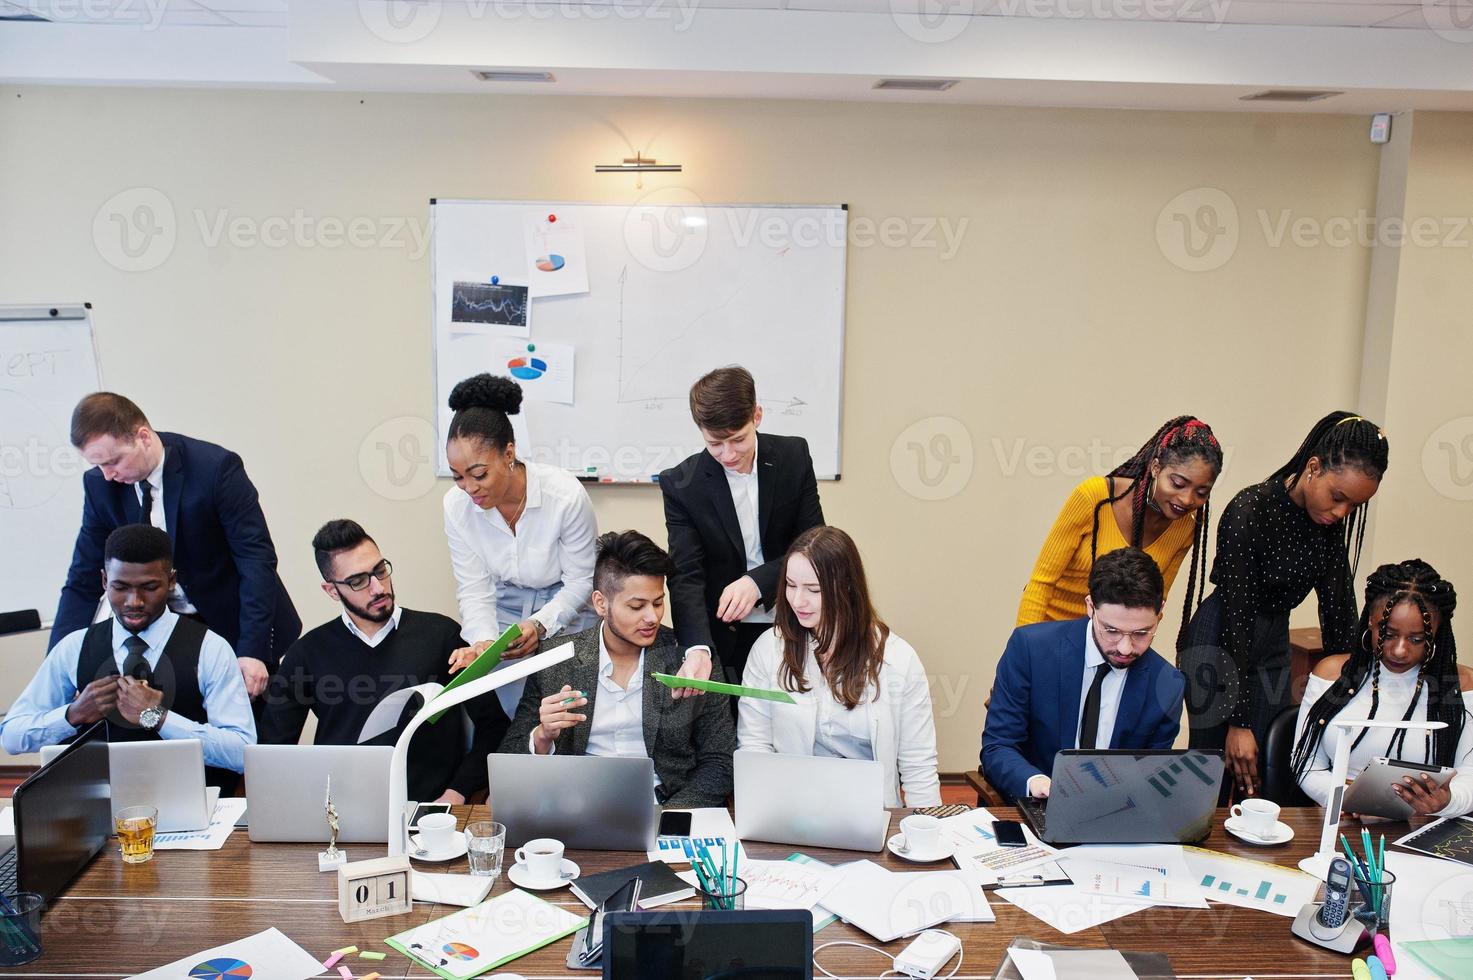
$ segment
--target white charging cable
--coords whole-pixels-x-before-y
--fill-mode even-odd
[[[893,969],[894,957],[878,947],[852,941],[832,941],[816,947],[813,954],[813,966],[826,977],[845,980],[844,975],[831,973],[818,962],[818,954],[825,949],[835,946],[851,946],[874,952],[891,961],[893,967],[879,974],[880,980],[889,977],[899,977],[908,975]],[[960,939],[953,934],[940,930],[924,930],[948,936],[957,940],[957,962],[950,973],[934,978],[934,980],[949,980],[959,973],[963,960],[963,952]]]

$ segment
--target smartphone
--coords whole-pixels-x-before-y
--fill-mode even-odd
[[[438,813],[449,813],[452,805],[448,804],[422,803],[417,805],[410,821],[411,828],[416,828],[421,817],[426,815]]]
[[[672,836],[685,837],[690,835],[692,823],[692,814],[688,811],[666,811],[661,814],[658,830],[659,836]]]
[[[992,827],[997,842],[1000,847],[1023,847],[1028,845],[1021,822],[1009,820],[995,820]]]

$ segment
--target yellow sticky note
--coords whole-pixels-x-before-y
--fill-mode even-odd
[[[386,959],[386,954],[381,952],[368,951],[364,951],[359,954],[360,958],[380,961]]]

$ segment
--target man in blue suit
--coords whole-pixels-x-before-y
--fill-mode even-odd
[[[1015,628],[999,663],[982,739],[981,761],[988,781],[1008,797],[1048,797],[1054,756],[1062,749],[1168,749],[1178,736],[1185,686],[1184,675],[1149,647],[1160,621],[1164,600],[1162,575],[1155,561],[1138,548],[1124,548],[1097,558],[1090,575],[1085,619],[1041,623]]]
[[[117,527],[140,522],[164,529],[172,540],[177,583],[167,602],[171,611],[198,619],[232,646],[250,698],[258,698],[284,651],[300,634],[301,622],[276,572],[277,558],[256,491],[236,453],[190,437],[154,430],[138,406],[121,395],[101,391],[84,397],[73,411],[70,440],[93,467],[85,473],[82,523],[50,639],[50,646],[93,621],[102,592],[99,570],[107,537]]]

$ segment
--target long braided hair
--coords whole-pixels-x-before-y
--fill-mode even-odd
[[[1132,523],[1128,543],[1131,547],[1142,548],[1146,513],[1152,502],[1150,470],[1154,462],[1160,467],[1182,464],[1194,459],[1202,459],[1211,468],[1214,480],[1220,475],[1224,459],[1222,449],[1210,426],[1190,414],[1170,419],[1129,459],[1106,475],[1110,493],[1094,507],[1091,537],[1091,565],[1097,557],[1098,536],[1102,509],[1128,496],[1131,504]],[[1189,573],[1181,627],[1177,644],[1179,650],[1185,646],[1188,626],[1194,609],[1201,602],[1207,579],[1207,554],[1210,517],[1210,501],[1205,501],[1194,516],[1196,522],[1189,562]],[[1118,493],[1114,493],[1114,477],[1127,481]]]
[[[1445,721],[1447,728],[1425,733],[1425,763],[1452,766],[1464,723],[1465,712],[1460,684],[1452,621],[1457,599],[1453,585],[1440,577],[1433,567],[1419,558],[1401,562],[1379,566],[1367,579],[1364,611],[1360,618],[1360,640],[1334,682],[1310,710],[1305,730],[1294,751],[1293,766],[1296,776],[1304,776],[1322,742],[1328,724],[1369,680],[1372,690],[1369,718],[1375,718],[1379,707],[1380,655],[1393,609],[1410,602],[1420,611],[1425,635],[1432,639],[1418,670],[1416,691],[1402,721],[1410,719],[1425,691],[1427,721]],[[1399,758],[1405,747],[1406,729],[1394,732],[1387,749],[1387,758]],[[1373,628],[1371,621],[1375,605],[1385,599],[1385,604]],[[1441,620],[1434,635],[1430,611],[1439,611]],[[1352,744],[1352,752],[1371,730],[1363,728]]]
[[[1373,422],[1349,412],[1335,410],[1316,423],[1292,458],[1271,475],[1270,480],[1287,481],[1286,486],[1292,492],[1311,458],[1317,458],[1325,469],[1332,470],[1354,467],[1378,482],[1387,470],[1389,459],[1389,445],[1383,431]],[[1357,572],[1366,528],[1367,503],[1357,506],[1344,521],[1344,540],[1352,581]]]

